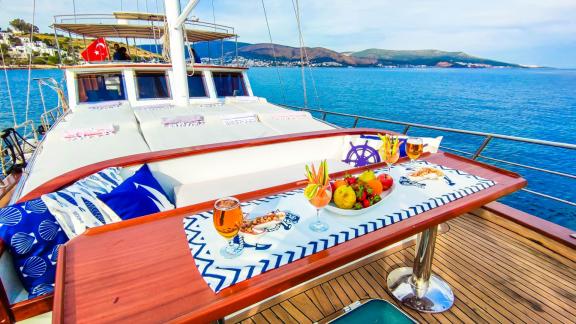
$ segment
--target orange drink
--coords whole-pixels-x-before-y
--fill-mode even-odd
[[[233,240],[238,233],[244,217],[240,205],[239,200],[233,197],[225,197],[217,200],[214,205],[213,217],[213,221],[216,231],[228,241],[228,245],[221,250],[222,255],[227,258],[231,258],[240,254],[242,250],[239,244],[234,243]]]

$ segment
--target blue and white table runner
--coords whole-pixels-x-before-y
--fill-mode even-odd
[[[457,170],[448,168],[420,160],[414,165],[397,165],[392,167],[391,174],[395,181],[393,192],[381,202],[381,206],[361,215],[353,216],[342,216],[323,210],[319,216],[331,226],[326,232],[316,233],[308,228],[309,223],[315,220],[316,210],[307,201],[300,189],[247,202],[242,204],[242,210],[252,216],[260,216],[274,210],[286,211],[290,214],[276,231],[264,234],[255,246],[245,242],[243,253],[236,258],[226,259],[220,255],[220,250],[227,242],[213,229],[212,210],[184,218],[184,228],[192,255],[200,272],[212,290],[216,292],[264,272],[274,269],[312,254],[371,232],[493,186],[495,182]],[[446,176],[442,179],[413,182],[404,176],[411,171],[414,166],[431,166],[443,170]],[[384,173],[385,169],[377,169],[376,174]]]

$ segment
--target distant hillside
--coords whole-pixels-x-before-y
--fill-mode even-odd
[[[414,67],[414,66],[447,67],[481,68],[488,67],[520,67],[520,65],[476,57],[462,52],[449,52],[437,50],[389,50],[372,48],[356,52],[337,52],[330,49],[319,47],[306,47],[307,55],[311,65],[320,66],[354,66],[358,67],[379,66]],[[266,66],[273,64],[273,60],[279,65],[296,65],[300,60],[300,48],[274,44],[276,60],[270,43],[251,44],[239,42],[237,46],[239,56],[250,61],[255,65]],[[230,59],[235,56],[236,45],[233,41],[198,43],[193,46],[201,58],[220,58],[222,51],[222,46],[226,58]],[[155,53],[156,45],[141,45],[142,48]],[[158,50],[161,51],[161,45]]]
[[[469,55],[463,52],[449,52],[437,50],[388,50],[371,48],[366,50],[350,53],[351,56],[359,58],[370,58],[378,60],[381,64],[388,65],[406,64],[417,65],[435,66],[442,62],[453,63],[461,62],[461,63],[484,64],[493,66],[514,67],[518,67],[518,65],[487,59],[480,58]]]

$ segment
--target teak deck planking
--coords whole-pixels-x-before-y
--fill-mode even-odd
[[[576,317],[576,262],[548,250],[541,250],[539,244],[525,239],[524,237],[479,216],[467,214],[449,221],[450,230],[438,236],[433,270],[450,284],[456,297],[454,306],[447,312],[436,314],[419,313],[398,304],[386,290],[386,277],[389,272],[399,266],[411,266],[414,254],[414,246],[402,247],[387,251],[366,263],[347,268],[343,271],[317,279],[296,290],[278,296],[256,307],[227,319],[226,323],[309,323],[332,318],[337,311],[357,300],[369,298],[381,298],[392,302],[421,323],[449,323],[453,322],[476,323],[510,322],[525,323],[571,323]]]

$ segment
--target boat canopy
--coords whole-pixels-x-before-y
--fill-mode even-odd
[[[99,38],[99,37],[122,38],[161,39],[165,31],[163,27],[157,26],[117,24],[89,24],[67,23],[56,23],[52,26],[58,30],[81,36]],[[193,42],[209,41],[218,40],[236,37],[235,34],[220,32],[195,29],[186,29],[186,36],[188,41]]]
[[[152,13],[132,12],[113,12],[114,17],[117,19],[131,20],[152,21],[160,21],[162,22],[166,20],[166,16],[162,14],[156,13]]]

